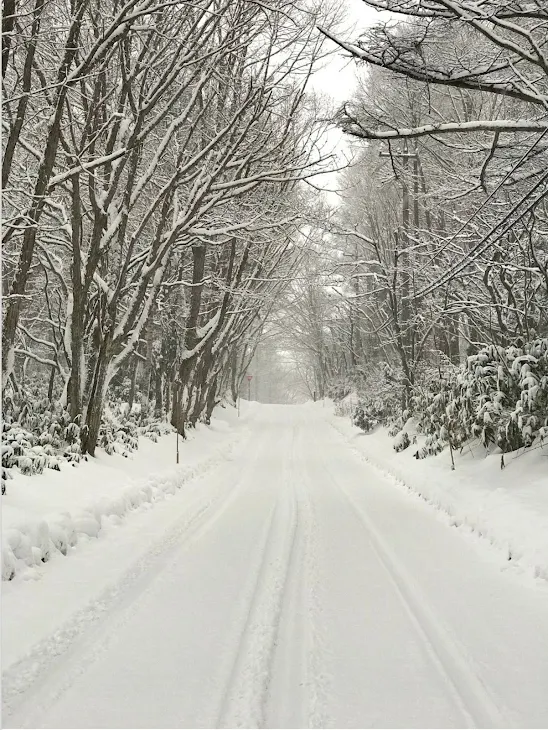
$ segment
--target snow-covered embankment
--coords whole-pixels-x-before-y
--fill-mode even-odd
[[[247,423],[251,411],[245,410],[246,416],[239,419],[233,408],[217,408],[211,426],[198,425],[187,441],[179,440],[179,466],[176,465],[176,435],[172,433],[161,437],[157,444],[141,437],[139,449],[128,459],[116,454],[110,456],[100,452],[97,457],[75,466],[64,462],[60,471],[46,470],[42,475],[26,476],[16,472],[7,493],[2,499],[2,580],[10,580],[16,576],[32,579],[38,577],[39,567],[56,555],[69,555],[81,542],[96,538],[113,526],[119,524],[129,512],[147,510],[174,493],[190,480],[207,472],[227,458],[248,432]]]
[[[394,482],[416,494],[446,515],[451,525],[487,539],[500,550],[511,564],[537,578],[548,580],[548,446],[531,448],[505,455],[505,468],[501,469],[500,453],[487,454],[481,444],[467,446],[461,453],[454,453],[455,467],[452,471],[449,450],[421,460],[413,458],[422,437],[417,437],[417,443],[398,453],[393,449],[394,440],[383,427],[365,434],[351,424],[348,417],[335,416],[327,407],[326,412],[333,426],[356,451],[372,465],[391,478]]]

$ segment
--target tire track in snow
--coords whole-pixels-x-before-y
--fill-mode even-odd
[[[295,557],[291,563],[281,610],[281,618],[269,689],[267,712],[270,727],[301,727],[320,728],[329,726],[325,710],[326,684],[321,659],[324,652],[322,639],[317,626],[321,611],[317,595],[318,574],[317,565],[317,521],[310,498],[311,481],[303,467],[304,446],[303,441],[303,423],[299,422],[298,438],[293,441],[290,465],[293,475],[298,518],[298,526],[294,551]]]
[[[301,427],[300,451],[301,459],[297,460],[299,478],[302,482],[303,503],[306,549],[304,565],[307,596],[308,642],[307,681],[308,699],[305,726],[311,728],[335,727],[335,723],[327,711],[327,701],[330,693],[329,680],[325,670],[325,658],[328,652],[324,629],[321,625],[322,608],[319,592],[320,577],[319,572],[319,543],[318,520],[311,496],[316,487],[312,480],[310,472],[304,466],[307,461],[318,459],[315,447],[307,453],[303,437],[306,431]],[[308,413],[305,424],[309,434],[314,432],[309,428],[312,421]]]
[[[270,686],[285,597],[295,558],[299,520],[298,507],[291,475],[292,450],[295,434],[294,424],[287,443],[282,451],[290,457],[283,460],[281,490],[265,523],[256,569],[247,592],[244,615],[240,628],[228,675],[221,698],[216,726],[234,728],[244,727],[259,728],[265,727]]]
[[[51,636],[36,645],[28,655],[2,673],[3,711],[6,717],[17,718],[18,727],[33,727],[39,722],[38,718],[68,690],[76,678],[85,672],[89,666],[104,654],[122,626],[137,612],[141,601],[154,587],[154,579],[184,550],[189,550],[204,535],[210,531],[240,494],[246,475],[254,469],[267,443],[264,436],[244,468],[240,470],[235,464],[233,477],[216,489],[214,494],[201,496],[190,504],[182,517],[114,584],[105,589],[101,595],[85,606]],[[203,473],[196,479],[200,480],[211,473]]]
[[[384,538],[363,509],[359,507],[333,474],[323,459],[324,472],[338,491],[343,497],[365,529],[373,552],[386,575],[417,633],[426,647],[434,665],[446,680],[457,704],[468,723],[468,727],[499,728],[505,726],[501,713],[486,687],[471,666],[464,653],[450,633],[436,615],[423,594],[397,558]]]

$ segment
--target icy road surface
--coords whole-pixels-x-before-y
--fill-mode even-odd
[[[511,570],[486,542],[450,527],[432,508],[394,485],[357,456],[315,407],[260,407],[246,449],[202,480],[189,517],[189,504],[172,499],[171,509],[182,508],[137,567],[89,606],[90,619],[75,618],[4,671],[5,726],[41,728],[191,728],[546,727],[548,723],[548,587]],[[58,567],[53,565],[40,581],[46,585]],[[65,585],[67,592],[80,590],[78,584]],[[152,520],[157,507],[143,517]]]

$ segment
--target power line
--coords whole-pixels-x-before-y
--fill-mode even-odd
[[[494,233],[510,219],[519,209],[536,191],[540,187],[548,181],[548,170],[537,182],[512,208],[497,225],[490,230],[471,250],[466,253],[465,257],[437,280],[420,291],[415,296],[415,298],[422,297],[434,291],[452,279],[455,275],[459,273],[470,263],[483,253],[494,242],[489,240]],[[545,197],[548,191],[544,190],[519,214],[517,218],[513,219],[509,223],[500,234],[499,237],[504,235]]]
[[[425,263],[418,273],[420,273],[430,266],[434,260],[450,246],[462,232],[483,209],[487,204],[500,189],[514,172],[519,168],[534,149],[541,141],[548,132],[548,126],[512,168],[482,203],[443,246],[430,259],[427,263]],[[424,289],[419,295],[423,295]]]

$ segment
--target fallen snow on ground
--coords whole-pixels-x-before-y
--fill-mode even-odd
[[[444,516],[365,461],[332,426],[328,407],[256,406],[240,443],[214,468],[146,511],[135,510],[119,525],[106,526],[108,538],[82,540],[67,560],[57,553],[36,581],[16,579],[3,585],[3,726],[22,728],[346,727],[379,728],[546,727],[548,663],[548,584],[499,567],[507,564],[488,542],[449,527]]]
[[[72,554],[82,540],[96,538],[121,522],[129,512],[148,510],[156,503],[173,494],[191,479],[206,472],[230,454],[231,449],[244,435],[247,418],[239,419],[233,407],[217,408],[210,427],[200,424],[189,432],[188,440],[179,439],[179,465],[176,464],[176,433],[171,433],[159,438],[157,444],[141,436],[138,450],[127,459],[117,454],[109,455],[99,450],[97,457],[76,465],[62,463],[60,472],[47,469],[42,475],[26,476],[15,472],[6,495],[2,497],[2,580],[11,580],[17,576],[24,579],[38,578],[47,562],[58,553],[64,556]]]
[[[437,455],[418,460],[413,457],[420,444],[420,434],[417,442],[398,454],[394,449],[395,438],[389,436],[386,428],[379,427],[370,433],[364,433],[350,423],[350,418],[332,415],[332,405],[328,401],[323,408],[327,410],[332,424],[366,460],[401,486],[412,491],[446,514],[451,525],[488,539],[511,562],[534,577],[548,580],[548,447],[522,450],[505,455],[505,468],[501,469],[500,453],[488,454],[480,444],[473,444],[454,454],[455,467],[452,471],[449,448]],[[405,426],[412,440],[414,435],[412,422]]]

